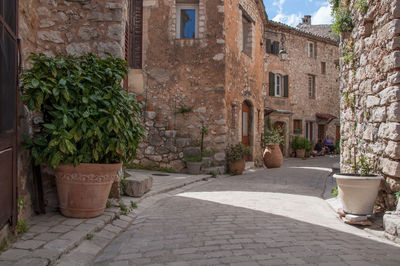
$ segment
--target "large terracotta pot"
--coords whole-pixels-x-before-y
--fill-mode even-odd
[[[305,149],[297,149],[296,152],[296,157],[299,158],[304,158],[305,156]]]
[[[365,215],[372,214],[374,205],[377,197],[380,184],[382,177],[378,176],[362,176],[351,174],[334,174],[333,177],[336,178],[337,186],[338,184],[339,199],[342,204],[344,212],[351,214],[360,215]]]
[[[59,203],[61,212],[64,216],[76,218],[89,218],[98,216],[102,214],[105,208],[108,196],[113,182],[116,178],[118,173],[122,167],[122,163],[114,164],[93,164],[81,163],[75,167],[71,164],[62,164],[57,167],[55,171],[57,190],[58,191]]]
[[[283,159],[283,157],[279,144],[267,144],[265,149],[263,159],[264,157],[264,164],[269,168],[278,168],[282,165]]]
[[[243,159],[231,162],[229,162],[229,168],[230,172],[234,175],[238,175],[242,174],[245,168],[245,162],[244,157]]]

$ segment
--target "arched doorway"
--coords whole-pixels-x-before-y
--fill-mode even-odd
[[[285,136],[286,126],[285,128],[285,123],[281,121],[276,121],[278,122],[275,122],[273,127],[274,127],[275,131],[277,129],[281,129],[280,135],[283,137]],[[285,150],[284,143],[281,143],[280,146],[281,151],[284,155],[285,154]]]

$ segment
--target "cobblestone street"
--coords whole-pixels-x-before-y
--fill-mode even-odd
[[[286,159],[282,168],[249,171],[240,176],[219,177],[215,180],[193,187],[187,191],[164,198],[142,213],[133,224],[98,255],[93,265],[220,265],[224,264],[241,265],[281,265],[296,264],[319,265],[400,265],[400,247],[388,241],[375,237],[356,227],[343,224],[322,198],[326,198],[334,184],[329,171],[338,158],[325,157],[306,160]]]

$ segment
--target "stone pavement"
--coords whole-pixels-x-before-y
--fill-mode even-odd
[[[139,208],[126,215],[120,215],[120,208],[115,207],[107,208],[102,216],[90,219],[77,219],[67,218],[58,213],[53,212],[42,215],[34,216],[29,222],[29,228],[9,249],[0,254],[0,265],[47,265],[56,263],[62,265],[86,265],[94,259],[95,255],[103,249],[111,240],[117,236],[132,223],[139,213],[159,200],[158,195],[165,192],[207,179],[210,175],[197,175],[169,174],[151,171],[140,171],[141,173],[145,172],[153,176],[153,185],[152,190],[140,198],[123,197],[123,202],[129,207],[131,201],[137,203]],[[127,170],[132,174],[138,170]],[[144,201],[143,198],[151,198],[151,200]]]
[[[331,166],[338,158],[323,157],[310,160],[286,159],[282,168],[247,171],[244,175],[218,178],[212,182],[205,182],[177,193],[172,192],[139,215],[123,234],[118,237],[97,256],[93,265],[245,265],[373,265],[400,265],[400,247],[386,240],[375,237],[356,227],[342,223],[322,198],[328,196],[327,192],[335,184],[329,176]]]

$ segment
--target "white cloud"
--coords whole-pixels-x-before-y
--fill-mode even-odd
[[[301,13],[297,14],[289,14],[287,15],[280,12],[272,19],[274,21],[283,23],[293,27],[297,26],[301,21],[301,19],[303,16]]]
[[[332,22],[331,12],[331,8],[328,2],[325,2],[312,16],[312,23],[313,25],[326,24],[331,24]]]

